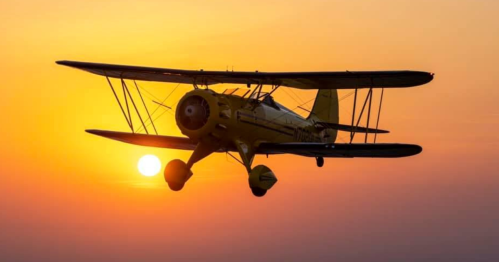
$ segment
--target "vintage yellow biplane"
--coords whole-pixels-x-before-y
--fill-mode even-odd
[[[261,197],[277,182],[277,178],[268,167],[261,165],[251,168],[255,154],[292,154],[315,158],[318,168],[323,166],[325,157],[342,158],[362,157],[379,158],[390,158],[410,156],[421,153],[422,149],[419,145],[391,143],[376,143],[377,134],[389,132],[378,128],[384,89],[410,87],[426,84],[434,78],[432,73],[417,71],[356,71],[334,72],[253,72],[186,70],[132,66],[57,60],[57,64],[76,68],[105,77],[131,130],[131,133],[100,130],[85,130],[89,133],[136,145],[186,150],[193,150],[192,154],[187,163],[177,159],[168,163],[164,172],[164,177],[170,188],[175,191],[181,190],[192,175],[191,167],[197,162],[215,152],[227,153],[234,157],[230,152],[237,152],[241,160],[237,159],[246,169],[249,175],[248,182],[253,194]],[[176,108],[175,119],[180,130],[187,137],[159,136],[136,80],[176,83],[192,85],[193,89],[181,98]],[[318,90],[313,106],[306,119],[275,101],[271,95],[280,87]],[[354,97],[351,124],[340,124],[339,119],[338,89],[352,89]],[[375,128],[369,128],[373,95],[373,89],[381,89]],[[227,89],[222,93],[218,93],[208,87],[216,84],[239,84],[244,86],[236,89]],[[367,94],[356,119],[358,89],[368,89]],[[144,133],[138,133],[134,128],[131,114],[135,109]],[[337,143],[337,131],[350,132],[350,142]],[[133,99],[126,80],[132,80],[140,98],[137,102]],[[365,143],[352,143],[356,133],[365,133]],[[122,99],[109,78],[120,79]],[[358,126],[365,111],[367,120],[365,127]],[[145,107],[148,116],[141,117],[139,107]],[[373,134],[373,143],[368,143],[368,134]],[[263,93],[263,86],[271,90]],[[161,106],[167,106],[156,101]]]

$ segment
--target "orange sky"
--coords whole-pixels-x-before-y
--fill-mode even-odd
[[[499,1],[407,1],[318,1],[189,1],[8,1],[0,1],[0,69],[2,80],[0,99],[0,158],[0,257],[2,261],[65,260],[191,260],[199,257],[206,261],[235,260],[321,260],[392,261],[410,258],[414,261],[440,260],[469,261],[479,256],[489,261],[498,260],[499,254],[494,244],[499,242],[498,171],[499,85]],[[170,192],[160,175],[151,178],[140,176],[135,165],[143,154],[156,154],[164,164],[175,158],[188,160],[189,152],[139,147],[108,140],[83,133],[88,128],[127,131],[127,126],[104,79],[84,72],[58,66],[54,62],[62,59],[189,69],[222,70],[234,66],[235,70],[288,71],[381,70],[406,69],[435,72],[435,80],[428,85],[386,92],[380,128],[391,130],[391,134],[381,136],[379,141],[421,144],[425,150],[419,156],[401,159],[327,159],[323,169],[317,168],[313,159],[290,156],[257,157],[255,163],[269,165],[280,180],[264,198],[254,198],[250,192],[244,168],[223,154],[213,155],[193,167],[194,175],[182,192]],[[180,135],[171,114],[158,119],[161,134]],[[141,82],[141,86],[162,98],[176,85]],[[349,123],[352,97],[342,101],[341,123]],[[192,87],[182,85],[166,103],[171,105]],[[275,97],[292,108],[297,104],[281,89]],[[316,94],[312,91],[292,90],[306,101]]]

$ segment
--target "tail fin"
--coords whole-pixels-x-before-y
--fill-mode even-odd
[[[307,118],[319,122],[339,123],[339,107],[338,94],[336,89],[319,89],[316,97],[315,102],[309,117]],[[327,130],[327,133],[324,133],[324,142],[333,142],[336,140],[337,132],[336,130]]]

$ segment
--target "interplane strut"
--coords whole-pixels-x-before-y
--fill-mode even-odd
[[[348,143],[352,144],[354,138],[358,128],[364,112],[367,104],[368,104],[366,125],[366,129],[369,129],[370,120],[372,104],[373,92],[373,87],[371,87],[368,92],[364,101],[363,105],[356,123],[355,122],[357,98],[358,89],[355,89],[352,118],[351,127],[350,142]],[[380,117],[384,92],[384,88],[382,88],[376,123],[376,127],[374,133],[374,143],[376,143],[377,136]],[[369,132],[366,132],[364,140],[366,144],[368,141],[368,136]]]
[[[132,115],[128,101],[129,99],[140,121],[142,126],[141,126],[148,135],[149,131],[143,120],[142,116],[138,108],[128,87],[124,79],[121,79],[120,78],[123,92],[123,96],[125,101],[124,105],[126,106],[126,111],[117,94],[113,85],[108,76],[106,76],[107,81],[113,93],[127,123],[130,128],[132,133],[136,133],[134,129],[132,119]],[[144,100],[136,82],[134,81],[137,91],[144,107],[150,120],[154,130],[155,134],[158,135],[158,133]]]

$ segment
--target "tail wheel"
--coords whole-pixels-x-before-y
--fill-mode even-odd
[[[324,164],[324,158],[322,157],[316,157],[317,166],[320,167],[322,167]]]

